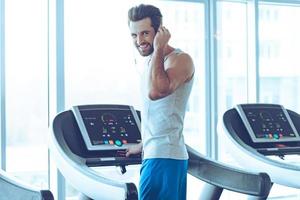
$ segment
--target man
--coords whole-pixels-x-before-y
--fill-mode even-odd
[[[142,4],[131,8],[128,12],[128,24],[134,44],[141,56],[145,56],[149,57],[142,80],[143,107],[141,111],[142,117],[142,143],[134,147],[127,150],[126,156],[143,152],[143,164],[142,162],[139,190],[139,199],[144,200],[182,200],[186,199],[186,184],[188,161],[188,157],[182,133],[186,107],[192,86],[193,82],[194,67],[193,62],[190,56],[179,49],[175,49],[168,44],[171,35],[167,28],[162,25],[162,15],[159,9],[151,5],[146,5]]]

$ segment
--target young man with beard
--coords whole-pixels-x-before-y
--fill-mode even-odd
[[[139,200],[186,200],[186,188],[188,161],[188,156],[184,141],[183,130],[184,117],[189,96],[192,88],[194,69],[192,58],[186,53],[177,48],[172,47],[168,44],[171,37],[169,30],[162,25],[162,15],[159,9],[155,6],[142,4],[131,8],[128,12],[128,24],[134,44],[141,56],[148,57],[142,79],[142,93],[143,103],[141,112],[142,120],[142,142],[137,146],[127,149],[126,156],[143,152],[143,160],[140,174],[139,195]]]

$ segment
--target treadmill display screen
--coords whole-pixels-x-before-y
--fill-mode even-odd
[[[300,137],[288,113],[285,108],[280,105],[270,104],[237,104],[237,110],[253,142],[257,143],[264,142],[281,142],[300,141]]]
[[[89,150],[104,150],[123,149],[127,148],[131,145],[141,142],[140,125],[140,121],[136,111],[130,106],[101,105],[97,106],[93,105],[93,106],[73,106],[73,112],[83,137],[84,141],[86,145]]]

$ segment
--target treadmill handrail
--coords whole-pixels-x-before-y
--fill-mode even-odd
[[[41,200],[54,200],[53,193],[49,190],[40,190],[33,187],[24,183],[13,176],[4,171],[0,169],[0,198],[2,199],[4,197],[6,199],[23,199],[25,196],[29,198],[40,197]],[[6,189],[7,189],[11,190],[7,193],[5,193]],[[5,195],[2,197],[1,195]]]
[[[218,187],[232,191],[254,196],[263,197],[268,197],[269,193],[272,186],[272,183],[268,174],[266,173],[255,173],[249,172],[229,166],[217,161],[215,161],[201,154],[187,145],[186,146],[188,151],[189,157],[189,164],[188,173],[197,178],[208,183]]]

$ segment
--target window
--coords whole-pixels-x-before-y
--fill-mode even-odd
[[[217,58],[218,62],[218,106],[219,112],[222,113],[235,104],[239,102],[247,102],[247,69],[248,65],[247,60],[247,14],[246,16],[247,10],[246,4],[241,3],[223,2],[218,2],[217,7],[217,28],[216,34],[218,50]]]
[[[48,109],[47,52],[47,0],[38,1],[30,0],[10,0],[5,2],[5,52],[6,58],[5,60],[6,92],[5,96],[6,100],[6,123],[7,151],[6,170],[26,182],[41,188],[48,188],[48,147],[47,143],[48,125]]]
[[[259,19],[259,33],[260,53],[259,68],[260,88],[259,93],[261,102],[270,103],[278,103],[283,105],[287,108],[300,112],[300,100],[299,95],[295,95],[296,91],[300,91],[300,76],[299,61],[300,41],[299,36],[300,32],[300,28],[294,25],[300,17],[300,6],[268,3],[259,3],[259,12],[265,13],[266,12],[271,13],[267,21],[265,18]],[[267,56],[263,56],[266,54],[267,52]]]

